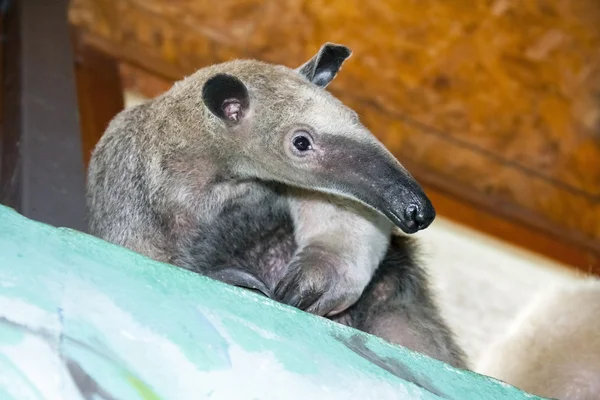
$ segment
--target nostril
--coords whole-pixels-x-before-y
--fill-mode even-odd
[[[410,225],[411,226],[415,224],[415,222],[418,222],[419,207],[415,204],[411,204],[405,209],[405,213],[406,223]]]
[[[426,216],[424,212],[420,209],[418,207],[417,210],[414,215],[415,215],[415,221],[421,224],[425,222],[426,222]]]
[[[410,204],[405,210],[405,214],[406,222],[409,227],[414,227],[418,229],[423,229],[428,226],[431,221],[431,216],[427,213],[427,209],[420,206],[416,204]]]
[[[435,217],[435,211],[428,201],[422,202],[417,200],[413,203],[409,203],[405,208],[403,213],[402,228],[406,233],[414,233],[420,230],[424,230],[431,224]]]

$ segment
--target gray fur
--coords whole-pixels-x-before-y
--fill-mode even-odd
[[[123,111],[113,119],[94,151],[89,167],[87,192],[90,233],[160,261],[168,262],[229,283],[257,290],[270,297],[320,315],[325,315],[382,337],[451,361],[456,365],[463,363],[448,331],[432,303],[422,271],[411,260],[412,249],[388,243],[394,223],[408,234],[428,226],[436,213],[419,185],[374,136],[359,122],[357,115],[324,89],[350,54],[343,46],[326,44],[314,58],[296,70],[252,60],[239,60],[206,67],[174,85],[171,90],[149,102]],[[300,131],[314,139],[307,154],[297,155],[291,144]],[[389,286],[389,296],[375,295]]]

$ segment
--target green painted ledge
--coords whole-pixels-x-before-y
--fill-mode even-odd
[[[248,291],[232,287],[166,264],[155,262],[125,249],[75,231],[56,228],[29,220],[10,209],[0,206],[0,399],[208,399],[465,399],[540,399],[503,383],[468,371],[456,370],[442,363],[351,329],[277,303]]]

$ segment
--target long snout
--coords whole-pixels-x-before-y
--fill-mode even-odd
[[[406,233],[411,234],[428,227],[435,220],[436,212],[431,202],[420,185],[383,145],[374,139],[372,142],[361,142],[343,137],[332,136],[323,143],[327,157],[322,163],[321,175],[323,182],[327,182],[331,190],[364,203],[384,215]]]

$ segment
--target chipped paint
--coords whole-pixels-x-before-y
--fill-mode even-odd
[[[466,371],[457,370],[437,361],[355,330],[272,301],[249,291],[227,285],[166,264],[156,262],[88,235],[64,229],[58,229],[26,219],[9,209],[0,207],[0,363],[0,394],[7,399],[189,399],[424,399],[532,399],[537,398],[497,381]]]

